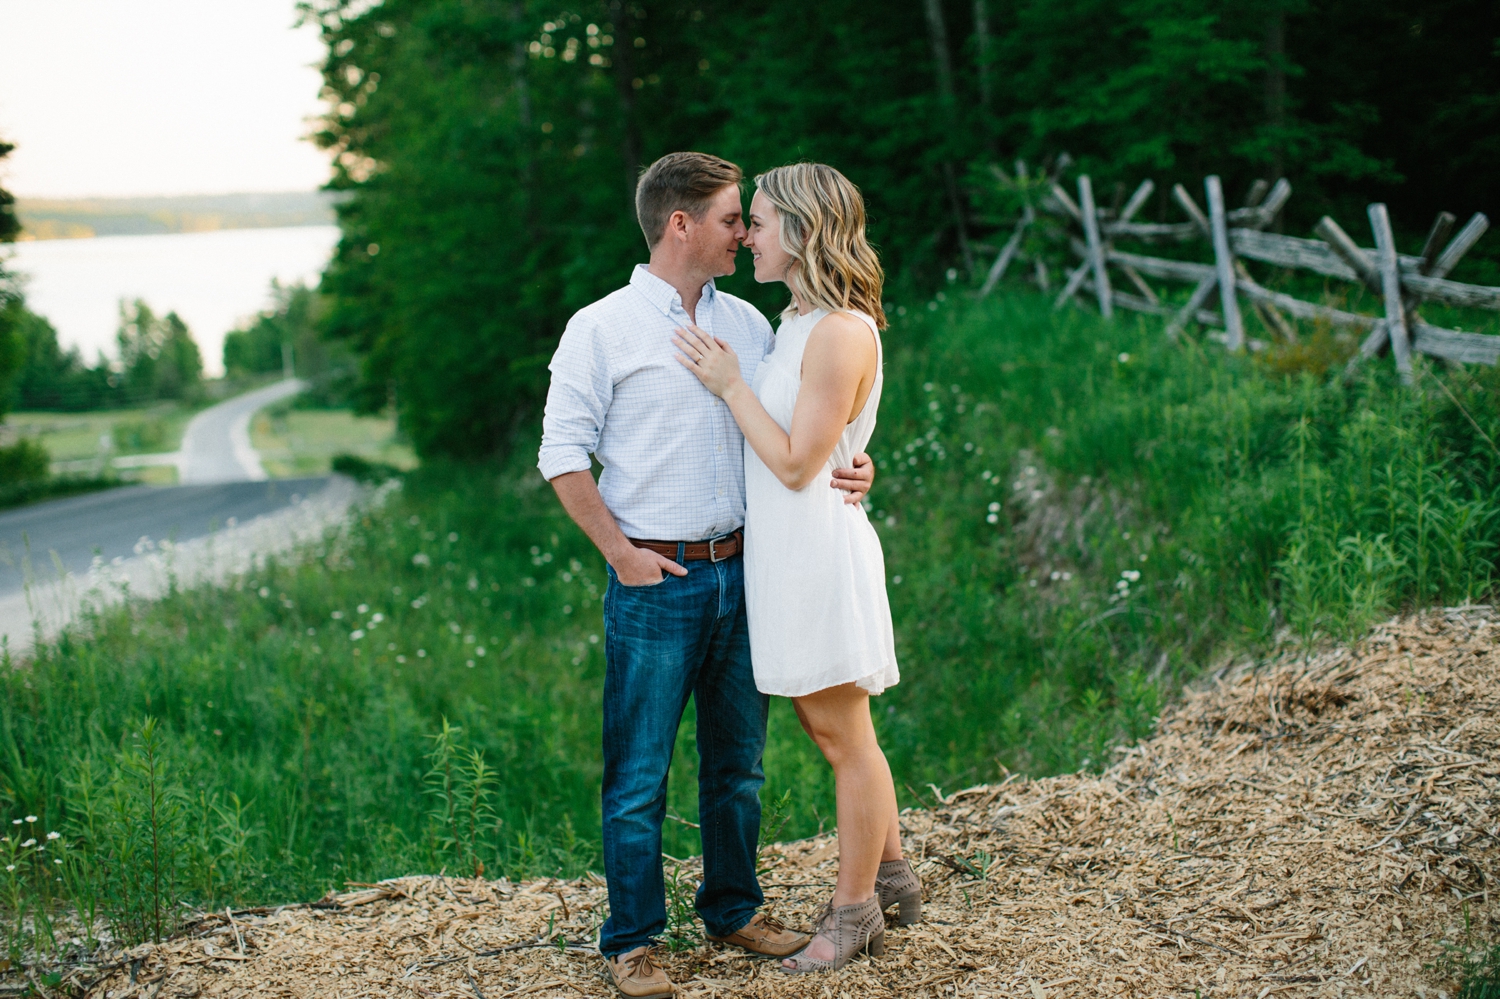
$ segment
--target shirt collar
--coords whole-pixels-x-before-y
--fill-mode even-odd
[[[637,264],[631,275],[630,284],[665,315],[671,318],[674,312],[684,313],[680,295],[672,285],[650,272],[647,264]],[[699,307],[706,305],[711,306],[717,290],[711,278],[704,286]]]

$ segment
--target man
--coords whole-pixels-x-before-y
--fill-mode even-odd
[[[650,250],[650,263],[636,267],[627,286],[575,314],[554,355],[538,465],[567,510],[610,563],[604,606],[606,671],[603,705],[603,849],[611,912],[598,941],[617,988],[635,998],[670,996],[674,987],[654,958],[654,939],[666,926],[661,855],[667,776],[680,718],[690,694],[697,709],[704,880],[694,901],[710,937],[774,958],[796,952],[809,939],[756,912],[764,901],[755,873],[768,699],[756,689],[751,665],[741,558],[744,516],[743,439],[727,407],[674,359],[673,331],[692,323],[735,347],[747,382],[774,342],[770,324],[753,306],[717,290],[712,279],[732,274],[745,233],[738,166],[710,155],[676,152],[652,164],[638,181],[636,212]],[[860,501],[873,479],[873,464],[862,453],[830,483]],[[596,485],[591,472],[590,453],[604,468]]]

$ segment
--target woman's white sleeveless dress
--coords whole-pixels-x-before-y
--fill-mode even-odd
[[[746,497],[745,589],[754,673],[759,691],[792,698],[850,682],[875,695],[899,681],[881,544],[861,505],[844,503],[842,492],[829,486],[832,469],[851,466],[853,455],[865,449],[873,433],[883,382],[880,338],[872,317],[853,311],[875,334],[878,354],[875,381],[859,415],[845,429],[823,472],[800,491],[786,488],[746,443],[744,450]],[[801,382],[802,359],[811,330],[829,312],[821,309],[782,321],[774,350],[758,365],[752,388],[769,415],[789,434]]]

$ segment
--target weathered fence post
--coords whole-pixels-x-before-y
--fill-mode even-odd
[[[1113,314],[1112,290],[1107,273],[1101,243],[1098,220],[1090,178],[1084,174],[1078,179],[1079,202],[1087,243],[1089,262],[1093,272],[1095,287],[1101,314],[1105,319],[1111,319]]]
[[[1457,217],[1446,211],[1441,211],[1436,218],[1425,242],[1420,257],[1419,274],[1430,275],[1440,250],[1451,234]]]
[[[1386,315],[1386,323],[1397,368],[1403,383],[1410,384],[1412,380],[1412,367],[1409,335],[1401,289],[1397,252],[1386,206],[1382,202],[1368,205],[1368,214],[1376,243],[1377,263],[1382,285]]]
[[[1220,179],[1217,175],[1210,175],[1205,181],[1217,276],[1220,292],[1221,311],[1224,319],[1226,335],[1226,346],[1231,352],[1240,350],[1244,345],[1244,330],[1235,290],[1235,278],[1232,253],[1229,245],[1223,195]]]
[[[1431,277],[1442,278],[1446,276],[1465,254],[1489,228],[1489,219],[1482,213],[1475,213],[1466,225],[1453,239],[1438,257],[1429,273]]]
[[[1120,223],[1128,223],[1145,203],[1154,190],[1154,182],[1146,178],[1138,187],[1122,209],[1116,221]]]
[[[1173,317],[1167,326],[1165,331],[1168,338],[1175,341],[1185,328],[1187,324],[1195,318],[1198,311],[1206,302],[1208,298],[1214,291],[1218,283],[1216,278],[1204,278],[1198,283],[1187,302]]]
[[[980,298],[987,297],[999,281],[1018,252],[1027,227],[1034,221],[1034,212],[1029,201],[1024,206],[1023,212],[1015,227],[1011,236],[993,264],[979,293]]]
[[[1334,252],[1352,269],[1359,280],[1372,290],[1378,292],[1382,291],[1381,278],[1377,266],[1372,264],[1366,254],[1342,228],[1330,216],[1323,216],[1314,228],[1315,233],[1323,238]]]

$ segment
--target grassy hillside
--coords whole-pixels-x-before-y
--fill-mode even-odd
[[[929,781],[950,788],[1020,769],[1037,775],[1102,765],[1114,744],[1146,734],[1164,697],[1228,648],[1264,648],[1280,634],[1313,646],[1321,636],[1350,634],[1402,605],[1476,601],[1491,593],[1500,477],[1495,371],[1424,372],[1415,393],[1394,387],[1382,366],[1354,386],[1302,371],[1298,355],[1230,359],[1218,347],[1168,346],[1154,324],[1127,319],[1110,326],[1028,296],[913,311],[888,333],[888,385],[873,450],[882,469],[870,508],[885,545],[903,681],[875,703],[879,725],[905,803],[915,803]],[[520,875],[597,867],[602,561],[561,512],[523,449],[508,469],[428,467],[299,565],[268,565],[227,591],[178,591],[159,603],[106,614],[44,651],[33,666],[0,673],[0,777],[13,813],[62,832],[101,898],[125,898],[119,863],[150,800],[145,781],[158,760],[177,804],[168,830],[176,892],[203,902],[315,896],[332,882],[444,868]],[[775,704],[767,763],[769,802],[795,786],[783,835],[815,833],[833,816],[830,777],[783,702]],[[697,852],[691,718],[671,786],[668,854]]]

